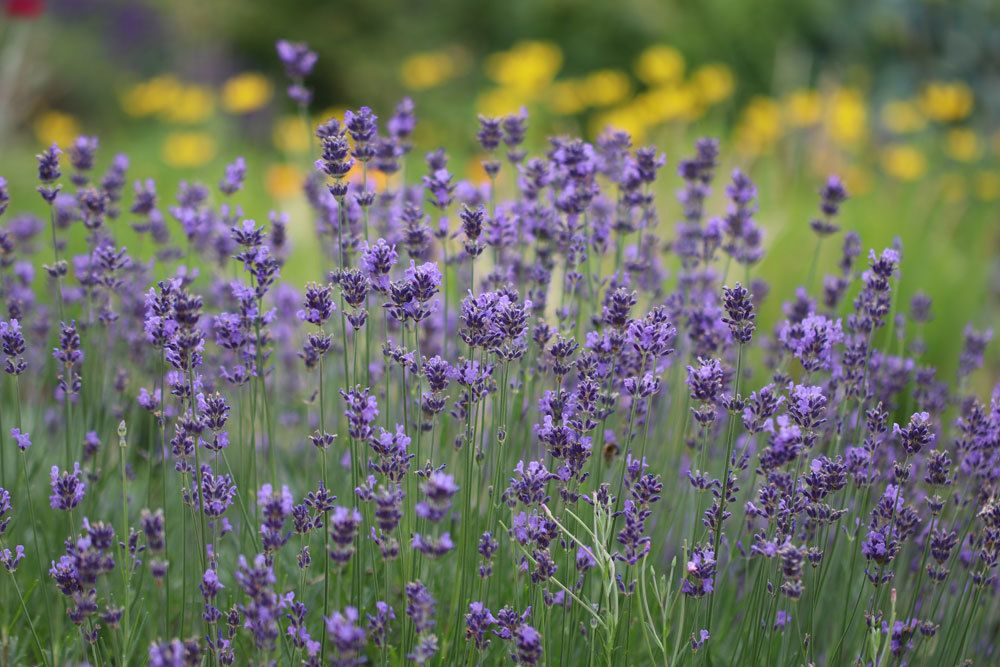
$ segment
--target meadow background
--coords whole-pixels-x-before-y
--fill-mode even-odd
[[[181,178],[214,180],[226,162],[242,154],[249,164],[245,209],[259,214],[273,207],[289,212],[294,254],[284,276],[295,285],[322,271],[299,183],[313,159],[293,105],[286,99],[273,45],[279,37],[307,41],[321,56],[313,77],[315,123],[365,103],[386,116],[405,94],[413,98],[420,121],[413,141],[420,147],[447,145],[458,177],[484,181],[476,135],[475,113],[501,115],[526,107],[530,114],[529,149],[554,132],[593,138],[610,125],[631,131],[637,144],[654,141],[667,155],[671,171],[695,137],[720,136],[726,173],[736,165],[748,171],[762,192],[759,217],[768,250],[759,271],[767,280],[804,281],[802,256],[814,243],[808,226],[819,184],[830,173],[842,175],[853,198],[842,214],[844,227],[861,232],[867,247],[883,247],[899,236],[905,257],[900,293],[906,301],[919,286],[934,298],[936,315],[926,331],[930,350],[945,350],[967,321],[982,329],[997,325],[1000,164],[1000,2],[778,0],[765,3],[654,1],[401,1],[329,2],[302,0],[259,1],[11,0],[1,28],[5,68],[0,74],[0,155],[14,191],[31,188],[33,156],[48,142],[66,146],[81,132],[100,136],[103,155],[122,151],[168,194]],[[659,191],[656,199],[668,224],[681,214],[671,191]],[[19,18],[9,8],[43,6],[40,15]],[[958,363],[951,357],[931,359],[947,374]],[[778,314],[780,299],[765,305],[765,321]],[[422,153],[407,156],[413,170],[422,170]],[[995,369],[1000,359],[994,345],[986,363]],[[915,274],[932,265],[932,275]]]
[[[86,363],[78,364],[86,381],[84,392],[49,382],[47,370],[73,373],[76,328],[65,327],[50,369],[39,358],[47,335],[28,325],[30,369],[25,381],[24,414],[18,363],[25,346],[16,322],[0,325],[6,371],[14,379],[0,387],[0,419],[16,417],[11,434],[21,456],[23,481],[12,481],[0,457],[0,479],[11,490],[19,516],[7,536],[0,494],[0,534],[11,546],[28,544],[29,570],[10,565],[11,551],[0,552],[12,582],[24,581],[28,604],[17,589],[20,609],[1,603],[10,589],[0,589],[0,663],[16,662],[16,656],[43,656],[42,637],[49,641],[52,664],[83,658],[87,650],[98,664],[127,664],[148,649],[150,664],[159,667],[158,651],[178,649],[169,637],[187,638],[188,616],[193,630],[216,631],[213,603],[242,601],[241,589],[254,604],[232,608],[230,636],[241,660],[272,657],[274,638],[264,634],[237,633],[241,612],[247,621],[257,600],[247,579],[247,564],[237,558],[256,551],[247,506],[258,520],[263,515],[278,525],[261,524],[261,540],[281,538],[291,501],[290,491],[272,494],[287,478],[296,494],[312,488],[315,454],[323,480],[345,505],[327,508],[322,497],[297,507],[316,514],[315,525],[295,525],[303,546],[293,566],[291,549],[265,546],[269,560],[260,559],[279,576],[281,591],[297,592],[303,606],[280,618],[297,642],[295,630],[326,617],[320,656],[354,665],[358,641],[345,641],[337,630],[351,631],[353,606],[385,615],[394,604],[400,621],[388,635],[369,616],[366,628],[384,664],[428,658],[438,652],[440,664],[454,664],[460,658],[488,661],[513,647],[519,663],[536,665],[544,635],[545,661],[562,664],[579,658],[586,650],[593,662],[599,637],[606,664],[638,662],[628,650],[642,632],[652,657],[649,632],[656,624],[646,609],[639,625],[632,625],[632,607],[646,606],[646,567],[676,589],[654,587],[658,606],[662,608],[664,642],[656,641],[665,661],[709,664],[730,657],[767,655],[766,664],[789,664],[800,657],[836,664],[841,654],[872,658],[879,666],[926,658],[926,665],[966,656],[966,647],[987,662],[994,656],[998,611],[992,574],[1000,554],[1000,504],[996,503],[997,433],[1000,432],[1000,412],[993,405],[989,415],[969,397],[990,395],[1000,362],[996,344],[987,347],[985,369],[979,370],[979,349],[1000,324],[1000,2],[778,0],[767,2],[622,0],[617,2],[445,0],[441,2],[370,0],[366,2],[191,0],[0,0],[0,170],[12,196],[2,236],[8,231],[42,229],[50,212],[34,193],[40,175],[44,183],[58,180],[42,157],[39,171],[35,156],[53,142],[67,148],[84,223],[95,199],[80,166],[80,134],[100,137],[97,173],[121,153],[129,157],[128,183],[153,178],[174,237],[183,219],[188,224],[187,247],[164,247],[160,261],[150,265],[115,265],[129,249],[129,257],[149,256],[148,236],[119,223],[106,239],[99,228],[119,214],[101,211],[88,239],[52,225],[53,254],[57,249],[57,233],[69,244],[62,256],[74,258],[74,280],[89,286],[74,298],[87,297],[87,322],[72,300],[65,301],[79,313]],[[508,118],[522,109],[528,114],[527,142],[522,147],[532,155],[546,152],[549,135],[580,136],[594,142],[608,127],[629,131],[634,146],[654,145],[667,156],[664,178],[651,177],[656,218],[663,228],[684,231],[686,217],[707,247],[712,226],[701,229],[696,170],[715,170],[712,142],[698,142],[698,155],[679,178],[678,165],[699,137],[718,137],[721,150],[713,194],[704,211],[749,214],[764,233],[762,262],[753,266],[753,276],[771,284],[773,298],[752,297],[741,287],[723,292],[727,318],[724,337],[707,348],[697,347],[703,321],[715,319],[715,284],[697,286],[686,310],[687,285],[703,260],[708,284],[714,281],[713,257],[692,260],[691,247],[680,246],[661,258],[670,274],[659,283],[677,284],[686,335],[668,366],[656,362],[675,350],[657,349],[649,359],[653,372],[644,375],[647,350],[612,351],[610,373],[601,352],[580,352],[570,404],[562,403],[566,370],[557,370],[574,352],[560,335],[546,348],[550,331],[539,321],[531,331],[535,350],[508,375],[508,355],[519,361],[525,351],[524,325],[513,322],[504,337],[513,347],[496,346],[498,338],[475,339],[477,308],[487,308],[492,336],[500,324],[498,305],[474,305],[477,299],[499,299],[492,291],[463,299],[462,324],[456,324],[470,358],[486,367],[480,379],[472,361],[455,361],[462,373],[443,370],[447,363],[422,358],[407,382],[406,350],[409,318],[414,320],[414,346],[435,345],[439,334],[443,357],[450,356],[448,327],[440,328],[421,305],[441,291],[445,311],[440,319],[449,323],[449,301],[457,302],[467,287],[486,287],[494,278],[482,275],[473,260],[486,247],[478,245],[486,205],[460,209],[461,233],[437,239],[443,276],[433,264],[413,268],[405,284],[372,285],[372,320],[366,326],[350,320],[356,331],[349,339],[342,315],[339,342],[342,368],[323,367],[324,325],[331,314],[331,286],[306,285],[304,310],[290,315],[300,303],[298,288],[347,265],[354,250],[365,273],[339,272],[326,277],[341,293],[339,310],[369,306],[368,292],[350,302],[351,284],[387,279],[390,269],[372,269],[384,244],[369,247],[369,213],[377,235],[398,233],[396,212],[375,205],[366,192],[390,193],[426,173],[424,154],[438,146],[447,147],[448,167],[462,191],[470,184],[490,185],[484,166],[490,167],[499,138],[490,145],[489,120],[477,115]],[[68,623],[51,621],[49,598],[54,584],[44,578],[46,562],[55,581],[67,576],[70,554],[58,563],[49,560],[55,551],[39,541],[37,527],[47,541],[61,542],[66,530],[59,512],[67,510],[71,534],[76,532],[74,508],[84,499],[83,480],[89,485],[80,515],[121,522],[120,536],[140,517],[148,546],[169,561],[166,545],[182,540],[178,567],[149,559],[155,582],[141,579],[147,569],[121,567],[121,597],[117,581],[103,584],[107,631],[89,624],[78,633]],[[574,334],[579,338],[585,311],[598,331],[634,336],[630,316],[635,297],[608,282],[591,287],[590,278],[606,279],[607,248],[600,248],[595,213],[593,247],[599,266],[592,272],[588,254],[586,292],[562,287],[578,259],[574,234],[546,230],[528,243],[507,244],[502,233],[479,264],[517,267],[526,298],[536,280],[542,288],[539,312],[568,332],[576,307]],[[814,365],[794,350],[794,326],[805,326],[789,304],[799,284],[816,288],[814,279],[829,274],[862,284],[853,314],[845,314],[844,352],[837,359]],[[590,527],[579,520],[595,549],[588,562],[566,539],[551,549],[568,577],[571,561],[581,573],[576,590],[601,604],[574,603],[560,610],[545,568],[556,564],[548,549],[551,535],[536,538],[538,549],[529,556],[537,567],[528,574],[528,562],[516,551],[524,543],[515,521],[528,521],[526,512],[513,514],[519,502],[539,521],[538,509],[575,519],[572,508],[593,516]],[[369,170],[368,105],[386,122],[402,98],[412,98],[419,121],[411,138],[417,148],[404,157],[403,176],[377,166]],[[893,250],[858,262],[871,268],[859,274],[837,267],[841,238],[826,242],[821,253],[810,222],[817,216],[817,199],[824,199],[826,221],[859,233],[865,250],[895,247],[902,254],[898,272]],[[279,39],[307,43],[318,52],[319,62],[306,83],[314,93],[313,103],[298,110],[287,97],[285,72],[274,50]],[[198,452],[211,448],[198,434],[210,422],[213,432],[224,428],[230,406],[222,393],[195,400],[195,383],[225,379],[233,401],[232,431],[237,474],[223,475],[218,452],[212,465],[201,467]],[[761,401],[759,425],[741,412],[742,400],[724,398],[725,372],[733,371],[735,395],[745,375],[758,387],[755,367],[787,387],[789,408],[777,417],[777,431],[770,422],[781,402],[766,407],[773,385],[760,388],[750,400]],[[516,630],[510,645],[479,646],[487,619],[477,615],[472,589],[500,612],[499,603],[537,607],[534,616],[515,612],[504,621]],[[181,259],[202,273],[189,286],[208,289],[208,312],[200,319],[201,302],[180,289],[182,283],[164,284],[161,296],[150,295],[139,309],[136,285],[167,276]],[[333,209],[303,195],[303,179],[317,168],[334,177],[340,262],[335,262],[332,224],[318,237],[316,228]],[[287,214],[290,256],[280,240],[270,240],[278,258],[272,263],[253,222],[229,229],[228,212],[263,223],[274,210]],[[636,498],[619,514],[593,496],[592,510],[574,496],[576,482],[616,480],[618,496]],[[514,178],[515,168],[504,166],[488,199],[493,223],[504,221],[504,201],[529,200]],[[908,372],[895,373],[891,352],[912,354],[922,364],[937,367],[937,378],[958,379],[953,395],[918,374],[911,389]],[[245,312],[236,320],[219,293],[229,268],[238,283],[240,263],[257,286],[256,310],[246,291],[232,288]],[[916,327],[907,335],[906,317],[883,333],[886,311],[876,315],[886,299],[889,319],[907,308],[918,289],[933,298],[933,320],[923,325],[920,308],[907,317]],[[169,209],[184,182],[223,183],[218,188],[226,197],[210,205],[192,198],[177,211]],[[928,550],[939,565],[961,563],[947,586],[940,585],[932,607],[923,580]],[[93,322],[93,304],[122,305],[123,321],[105,329],[118,335],[102,348]],[[758,480],[761,496],[785,502],[775,519],[767,518],[767,531],[756,532],[749,499]],[[44,253],[31,242],[12,255],[32,260],[18,265],[11,278],[26,283],[41,275]],[[386,487],[359,486],[365,453],[397,440],[402,444],[377,454]],[[280,269],[282,285],[269,296],[294,325],[290,330],[262,315],[268,271]],[[367,517],[374,501],[394,525],[368,540],[360,514],[347,510],[359,499]],[[558,280],[521,271],[522,252],[546,263],[552,252],[563,255]],[[551,160],[558,177],[545,186],[560,200],[574,154],[568,143]],[[156,338],[156,326],[173,327],[161,344],[158,376],[155,356],[132,344],[141,318],[146,336]],[[430,380],[439,371],[465,389],[451,392],[453,413],[434,421],[449,399],[446,386],[422,395],[421,375]],[[590,462],[558,482],[529,458],[534,449],[545,461]],[[57,467],[51,475],[50,510],[36,523],[30,499],[40,500],[46,485],[39,481],[54,460],[65,466],[61,478]],[[639,568],[614,569],[615,562],[628,562],[629,557],[606,549],[616,541],[627,548],[653,546],[655,561],[641,554],[629,565]],[[221,364],[241,359],[263,369],[255,381],[230,377]],[[423,194],[450,199],[449,174],[437,166]],[[322,579],[308,571],[313,528],[322,528]],[[328,476],[326,451],[335,436],[326,432],[327,408],[335,405],[330,427],[341,436],[332,450],[348,475],[337,468]],[[159,413],[144,388],[135,396],[139,382],[162,389],[168,382],[177,401],[165,400]],[[854,483],[834,502],[852,513],[839,514],[830,506],[817,504],[825,495],[845,489],[844,451]],[[416,435],[416,462],[444,463],[449,473],[431,467],[407,474],[409,435]],[[576,642],[577,614],[587,608],[602,632],[584,633],[588,641]],[[656,307],[644,321],[666,339],[674,338],[663,320],[671,311]],[[460,544],[452,545],[449,533],[413,533],[438,522],[451,511],[453,497],[462,502],[440,529],[451,528]],[[71,612],[84,610],[89,592],[60,586]],[[297,357],[301,320],[319,326],[319,336],[306,338],[303,367]],[[878,538],[916,538],[881,561]],[[280,645],[286,659],[299,648],[316,664],[316,641]],[[193,555],[198,553],[204,602],[203,623],[198,616]],[[220,517],[236,498],[240,517],[229,510],[239,528],[226,538],[228,520],[207,521],[205,516]],[[926,504],[934,518],[920,527],[920,514],[899,497],[904,486],[911,501]],[[213,494],[225,497],[198,507],[184,484],[198,480],[202,499]],[[802,447],[836,455],[836,460],[814,458],[804,478]],[[216,336],[207,361],[191,351],[208,331]],[[704,516],[708,539],[698,543],[701,496],[715,499]],[[497,572],[492,574],[491,531],[511,550],[497,556]],[[737,168],[758,186],[749,195],[722,184],[742,181]],[[376,415],[387,429],[403,414],[395,434],[366,432]],[[947,468],[953,463],[935,449],[922,455],[939,437],[941,449],[954,451],[957,470],[949,477]],[[171,520],[155,543],[156,501]],[[765,332],[784,318],[783,348],[772,343]],[[222,461],[232,474],[226,450],[227,432],[216,433],[211,445],[222,451]],[[350,145],[337,124],[325,124],[317,139],[311,127],[335,117],[345,119]],[[401,558],[387,532],[412,533]],[[341,172],[348,145],[359,160],[345,181]],[[627,250],[627,234],[616,232],[615,270]],[[363,370],[372,393],[333,391],[359,382]],[[213,253],[228,255],[233,243],[245,248],[232,262],[213,262]],[[551,418],[592,415],[578,423],[551,429]],[[835,559],[839,535],[848,534],[850,558]],[[34,645],[10,629],[26,616]],[[354,231],[347,219],[345,192],[359,208]],[[90,541],[101,551],[95,535],[106,535],[110,525],[85,526]],[[858,613],[867,581],[881,580],[866,599],[867,614]],[[206,234],[185,215],[208,215],[211,224]],[[625,274],[643,290],[642,261]],[[754,551],[775,527],[773,553]],[[781,561],[783,597],[774,594],[772,580]],[[60,460],[51,445],[62,430],[66,455]],[[121,361],[131,361],[136,383],[130,387],[126,369],[113,369]],[[542,498],[546,487],[565,484],[554,502]],[[180,473],[181,494],[174,493],[168,462]],[[654,514],[640,516],[661,496],[671,496]],[[728,426],[716,428],[719,406],[729,411]],[[83,472],[71,466],[79,445],[85,458]],[[622,225],[641,212],[630,198]],[[652,474],[641,477],[648,441]],[[930,477],[909,479],[911,461]],[[685,362],[691,396],[679,390]],[[451,560],[433,566],[431,557],[457,551]],[[850,195],[839,214],[841,177]],[[430,431],[429,453],[422,459],[422,433]],[[432,506],[417,503],[407,516],[406,503],[426,496]],[[370,363],[383,339],[385,362]],[[503,306],[503,317],[518,319],[510,300]],[[286,590],[284,577],[294,572],[299,586]],[[411,256],[420,257],[416,242],[401,242]],[[653,402],[669,367],[668,390]],[[56,278],[61,318],[66,293]],[[571,436],[579,447],[561,447],[558,438]],[[425,213],[445,216],[451,201]],[[785,520],[804,513],[802,530]],[[220,661],[228,652],[212,649],[209,662]],[[501,482],[513,470],[509,489],[500,497]],[[210,580],[224,581],[225,592],[211,591]],[[140,604],[143,613],[130,625],[130,610]],[[752,555],[744,554],[742,539],[753,539]],[[740,242],[754,245],[752,224]],[[803,558],[808,555],[812,576],[802,575]],[[166,361],[184,373],[164,375]],[[652,242],[639,225],[637,243]],[[704,348],[719,360],[696,359]],[[556,393],[545,392],[551,369]],[[870,398],[887,407],[866,411]],[[389,563],[394,562],[400,586],[393,583]],[[840,339],[840,321],[826,335]],[[748,433],[734,441],[738,421]],[[951,526],[963,535],[956,550]],[[41,447],[30,448],[29,427]],[[502,498],[512,511],[508,529]],[[484,549],[482,570],[473,549]],[[417,293],[418,279],[434,285]],[[43,310],[27,309],[25,323]],[[397,480],[388,465],[403,465]],[[881,585],[899,570],[890,590]],[[120,599],[131,601],[116,611],[111,605]],[[727,507],[736,511],[723,530]],[[656,152],[636,151],[656,163]],[[511,148],[510,129],[504,125],[504,140]],[[386,312],[380,334],[376,313]],[[62,418],[50,396],[63,402]],[[785,362],[801,361],[804,374]],[[836,303],[829,307],[831,316],[844,310]],[[897,586],[904,597],[897,616]],[[569,309],[556,318],[556,302]],[[604,394],[595,379],[608,378]],[[714,601],[722,600],[713,626]],[[858,586],[853,612],[847,604]],[[995,594],[980,607],[980,594]],[[757,337],[746,347],[753,333],[755,308]],[[441,402],[437,413],[426,397]],[[246,181],[238,157],[246,158]],[[854,531],[839,524],[846,515]],[[532,405],[537,403],[537,423],[533,425]],[[755,469],[747,473],[752,448]],[[865,577],[856,556],[864,555]],[[45,621],[36,591],[44,598]],[[807,318],[815,327],[826,318]],[[577,213],[565,213],[571,227]],[[327,653],[327,638],[338,645]],[[491,386],[495,367],[501,379]],[[727,284],[728,258],[721,283]],[[348,353],[353,352],[353,368],[348,368]],[[932,411],[909,414],[911,407]],[[637,597],[627,586],[639,584]],[[711,525],[717,509],[722,520]],[[172,624],[171,611],[177,611],[177,624]]]

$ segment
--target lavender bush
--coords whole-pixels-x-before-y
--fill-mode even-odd
[[[423,173],[413,174],[414,105],[405,99],[385,122],[366,106],[321,123],[313,139],[317,158],[304,192],[329,271],[305,286],[281,281],[290,250],[287,215],[272,211],[261,225],[239,206],[248,165],[237,157],[214,187],[186,181],[168,202],[149,179],[131,180],[127,158],[115,156],[102,176],[98,139],[89,136],[38,155],[38,187],[50,220],[9,213],[0,237],[6,318],[0,325],[5,376],[0,389],[0,560],[7,574],[0,590],[3,664],[185,665],[278,664],[930,664],[996,661],[1000,535],[1000,384],[988,401],[973,392],[991,333],[968,327],[961,334],[958,377],[941,377],[926,361],[922,331],[933,310],[925,297],[899,303],[903,248],[864,251],[859,234],[839,231],[838,215],[849,194],[835,176],[818,188],[815,251],[783,285],[784,319],[767,323],[756,316],[772,288],[752,275],[765,250],[750,174],[718,174],[719,144],[707,138],[671,167],[654,147],[633,147],[627,134],[611,131],[594,143],[554,136],[541,156],[526,151],[527,114],[478,120],[486,185],[457,180],[442,149],[427,153]],[[308,117],[313,54],[304,44],[278,43],[293,103]],[[653,185],[676,174],[683,219],[661,222]],[[836,251],[839,270],[818,280],[819,258]],[[33,193],[10,193],[0,180],[0,213]],[[139,248],[119,247],[126,226],[139,235]],[[712,188],[725,190],[726,208],[716,217]]]

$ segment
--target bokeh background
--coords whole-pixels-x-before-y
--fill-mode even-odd
[[[476,113],[503,114],[526,108],[531,116],[529,144],[537,150],[551,133],[574,133],[593,139],[609,125],[632,132],[636,143],[657,143],[675,166],[697,136],[714,135],[722,140],[725,166],[746,169],[761,188],[759,221],[766,231],[768,253],[759,270],[785,298],[804,280],[813,243],[809,226],[819,184],[832,172],[843,176],[853,197],[844,212],[844,226],[861,232],[865,247],[884,247],[898,238],[903,247],[902,305],[920,288],[935,298],[935,319],[926,330],[929,346],[944,369],[954,368],[962,329],[968,321],[982,329],[998,324],[1000,224],[1000,2],[993,0],[774,0],[759,3],[722,0],[376,0],[341,2],[314,0],[0,0],[0,172],[12,183],[15,210],[40,212],[32,193],[33,155],[52,141],[65,145],[80,133],[99,135],[103,164],[120,151],[132,158],[131,178],[154,178],[168,197],[182,178],[216,182],[225,163],[242,154],[251,166],[244,206],[247,216],[264,219],[271,208],[289,212],[298,261],[288,264],[287,278],[304,282],[322,270],[308,240],[312,228],[301,195],[301,181],[312,160],[304,126],[365,103],[386,117],[402,96],[413,98],[420,121],[407,171],[421,174],[423,152],[444,145],[464,178],[482,180],[475,141]],[[273,50],[277,38],[308,42],[321,56],[310,85],[316,92],[310,121],[300,118],[284,93],[286,82]],[[676,181],[665,178],[657,197],[665,228],[677,220]],[[820,268],[832,270],[839,250],[829,243]],[[772,299],[765,316],[777,316],[781,299]]]

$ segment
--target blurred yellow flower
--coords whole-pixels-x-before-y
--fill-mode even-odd
[[[184,86],[175,76],[167,74],[155,77],[147,81],[139,83],[127,89],[121,97],[121,104],[125,113],[131,116],[142,117],[156,114],[168,111],[170,107],[180,95]]]
[[[963,82],[931,82],[924,86],[920,96],[920,106],[923,112],[931,119],[938,122],[952,122],[964,119],[971,114],[974,104],[974,97],[971,88]]]
[[[459,53],[453,50],[440,50],[413,54],[404,60],[400,69],[400,77],[403,85],[412,90],[423,90],[436,87],[453,78],[461,71],[458,63]]]
[[[845,146],[855,146],[867,136],[867,109],[861,93],[857,89],[843,88],[836,91],[831,100],[828,119],[830,136],[838,143]]]
[[[808,127],[818,124],[822,117],[822,100],[820,95],[817,91],[809,89],[799,89],[790,93],[784,102],[786,116],[790,124],[796,127]]]
[[[179,86],[175,92],[173,101],[165,106],[160,112],[166,120],[178,123],[198,123],[207,120],[211,115],[214,109],[214,101],[212,91],[206,87],[198,85]]]
[[[946,135],[945,140],[945,151],[951,159],[961,162],[972,162],[976,160],[980,157],[982,151],[979,139],[973,131],[967,128],[958,128],[950,130]]]
[[[636,61],[634,69],[637,77],[644,83],[648,85],[657,85],[679,81],[684,75],[685,61],[681,53],[672,47],[664,45],[656,45],[648,48],[642,52]]]
[[[921,112],[919,106],[914,102],[905,100],[889,101],[882,107],[880,115],[883,126],[890,131],[896,134],[907,134],[923,130],[927,123],[926,119]]]
[[[216,153],[216,143],[213,137],[203,132],[172,132],[166,138],[162,147],[162,156],[165,163],[170,166],[179,168],[184,167],[188,168],[201,166],[212,160]]]
[[[230,113],[241,114],[249,113],[258,110],[269,102],[273,93],[273,88],[270,80],[260,73],[248,72],[234,76],[224,83],[221,94],[223,108]]]
[[[886,148],[882,151],[881,160],[882,168],[890,177],[902,181],[915,181],[925,174],[927,167],[926,159],[923,153],[915,147],[907,145],[894,145]]]
[[[974,188],[976,197],[981,200],[991,202],[1000,199],[1000,172],[993,170],[985,170],[977,173],[974,182]]]
[[[270,196],[276,199],[285,199],[293,197],[302,192],[303,176],[301,169],[291,164],[273,164],[268,167],[266,173],[266,188]]]
[[[782,127],[780,106],[774,99],[763,97],[754,97],[744,110],[736,129],[736,139],[737,143],[743,151],[753,154],[760,154],[770,151],[780,137]]]
[[[510,50],[493,54],[487,59],[485,69],[488,76],[497,83],[518,91],[527,96],[534,96],[552,82],[562,65],[562,53],[558,46],[549,42],[528,41],[515,44]]]
[[[669,85],[649,90],[635,98],[633,105],[642,116],[646,124],[651,126],[661,123],[682,120],[693,120],[700,116],[704,111],[701,100],[696,91],[689,85]]]
[[[726,65],[710,63],[700,67],[692,73],[691,81],[701,100],[708,105],[716,104],[732,96],[735,84],[732,72]]]
[[[631,84],[629,78],[625,73],[618,70],[603,69],[592,72],[586,76],[582,84],[589,103],[593,106],[603,107],[619,103],[628,97],[631,91]]]
[[[546,93],[546,104],[551,111],[558,115],[573,115],[579,113],[587,107],[587,95],[582,82],[576,79],[565,79],[553,83]]]
[[[302,153],[309,149],[309,128],[305,127],[302,117],[292,115],[287,115],[278,119],[272,131],[272,140],[276,148],[282,151],[290,153]]]
[[[47,146],[55,143],[63,147],[70,145],[80,133],[80,127],[78,121],[72,116],[63,112],[50,110],[40,114],[33,124],[33,131],[39,142]]]
[[[590,124],[590,131],[593,136],[597,136],[610,129],[628,132],[632,136],[633,142],[642,142],[648,130],[648,126],[640,110],[633,103],[625,106],[609,110],[594,116]]]
[[[508,88],[497,88],[482,92],[478,96],[476,102],[476,111],[486,116],[497,117],[517,113],[522,106],[528,101],[519,91]]]

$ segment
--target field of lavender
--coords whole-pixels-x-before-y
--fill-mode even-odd
[[[766,246],[752,171],[721,172],[725,142],[700,138],[686,156],[669,156],[613,130],[593,142],[558,135],[536,154],[526,150],[527,113],[478,118],[484,184],[455,177],[445,148],[416,145],[417,109],[408,98],[380,116],[367,107],[302,124],[312,166],[303,186],[324,270],[307,284],[290,283],[289,215],[243,208],[248,165],[236,156],[212,184],[181,179],[177,192],[165,193],[124,155],[105,155],[94,136],[46,148],[37,156],[37,192],[0,184],[0,282],[7,316],[0,324],[5,377],[0,378],[0,663],[7,665],[533,665],[997,665],[1000,618],[996,573],[1000,547],[1000,393],[982,365],[992,332],[952,321],[951,348],[932,350],[924,332],[935,307],[924,293],[901,299],[898,280],[908,260],[902,246],[868,248],[863,235],[840,227],[851,193],[836,174],[814,184],[813,243],[789,259],[785,279],[770,286],[756,271]],[[275,49],[288,77],[288,101],[307,121],[313,114],[308,78],[318,58],[306,45],[281,41]],[[663,188],[675,191],[681,219],[664,216]],[[42,197],[49,219],[16,214]],[[932,284],[935,266],[913,266],[914,275]],[[945,374],[930,360],[953,358]]]

